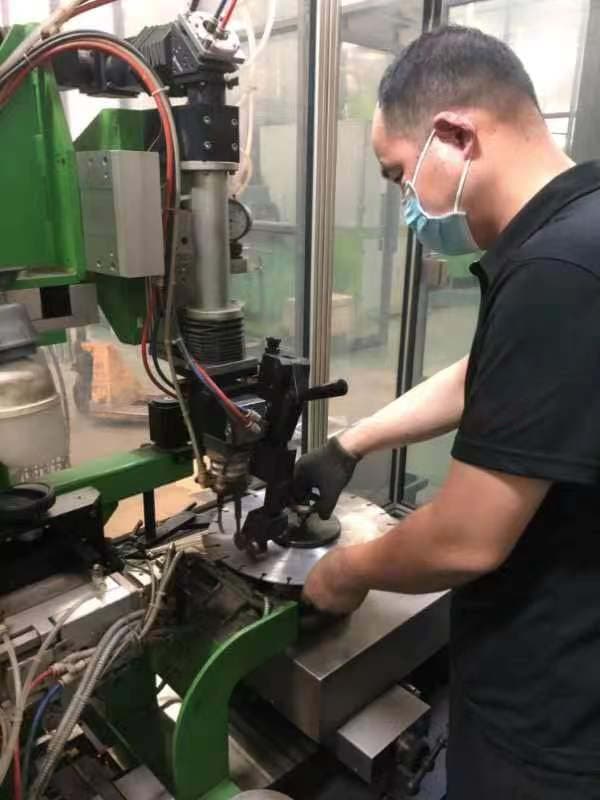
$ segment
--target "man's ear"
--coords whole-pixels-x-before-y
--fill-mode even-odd
[[[465,159],[475,157],[475,151],[477,138],[475,129],[470,119],[462,114],[451,112],[441,112],[435,117],[433,125],[437,138],[444,143],[449,144],[460,149]]]

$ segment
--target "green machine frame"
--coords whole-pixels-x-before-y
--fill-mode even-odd
[[[5,155],[0,161],[0,242],[0,291],[36,288],[41,290],[87,282],[96,283],[99,303],[119,339],[126,344],[139,344],[146,307],[144,279],[124,279],[87,273],[76,154],[78,150],[144,149],[154,111],[104,110],[74,144],[71,137],[55,78],[50,70],[38,69],[29,77],[8,107],[1,110],[0,149]],[[239,792],[229,775],[228,750],[228,706],[233,689],[244,677],[295,641],[298,631],[297,604],[285,602],[223,641],[182,641],[165,649],[150,647],[102,688],[108,726],[136,760],[147,764],[179,800],[227,800]],[[105,520],[111,516],[120,500],[146,492],[194,474],[191,450],[168,454],[150,446],[49,475],[45,479],[61,494],[91,485],[101,493]],[[169,725],[158,708],[155,677],[158,671],[184,699],[176,725]],[[27,34],[28,26],[14,26],[0,46],[1,62]],[[0,465],[0,489],[8,487],[8,472]],[[40,337],[40,345],[60,341],[60,337]],[[0,796],[7,796],[8,780],[0,790]]]
[[[298,630],[297,603],[284,603],[258,621],[251,623],[222,642],[184,640],[167,648],[150,649],[107,685],[100,695],[112,733],[139,763],[146,763],[178,800],[228,800],[241,791],[230,777],[228,746],[228,712],[231,695],[239,682],[295,641]],[[158,708],[155,677],[158,672],[183,699],[176,723],[171,723]]]

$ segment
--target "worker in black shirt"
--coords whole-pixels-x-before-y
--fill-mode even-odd
[[[600,797],[600,162],[574,166],[552,137],[541,114],[532,83],[516,55],[501,42],[470,28],[445,28],[423,35],[403,52],[383,77],[373,128],[374,146],[385,176],[400,186],[406,219],[426,248],[450,254],[486,251],[472,270],[481,283],[482,302],[471,354],[300,461],[295,479],[298,497],[318,489],[320,515],[328,517],[359,459],[377,450],[420,442],[458,427],[448,476],[437,496],[380,539],[329,553],[313,570],[305,587],[305,599],[321,610],[344,615],[358,608],[370,589],[415,593],[452,589],[451,650],[452,678],[448,800],[593,800]]]

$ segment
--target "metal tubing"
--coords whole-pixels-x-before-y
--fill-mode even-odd
[[[332,294],[333,286],[338,114],[340,41],[340,0],[323,0],[318,3],[317,36],[317,63],[314,130],[315,134],[315,182],[313,196],[312,298],[311,309],[311,381],[312,385],[328,383],[329,377],[331,346]],[[309,449],[319,446],[326,441],[328,430],[328,400],[313,402],[309,407]]]
[[[230,249],[228,229],[228,173],[219,171],[195,171],[192,175],[191,204],[192,218],[192,232],[195,254],[194,277],[194,308],[205,311],[211,311],[227,308],[230,303]]]

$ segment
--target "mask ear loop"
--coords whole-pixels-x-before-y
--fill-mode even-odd
[[[416,181],[424,160],[435,136],[435,130],[432,130],[422,150],[417,162],[413,176],[412,181],[407,181],[407,184],[411,186],[414,192],[416,193]]]
[[[454,209],[454,213],[459,212],[459,207],[461,204],[464,189],[469,172],[472,161],[470,158],[466,163],[461,177],[457,193],[456,198]]]

